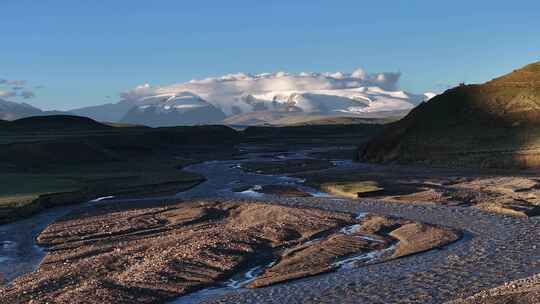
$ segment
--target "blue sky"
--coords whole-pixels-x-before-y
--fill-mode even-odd
[[[458,82],[482,82],[531,62],[540,60],[540,1],[421,1],[417,0],[375,1],[274,0],[270,1],[164,1],[0,0],[0,79],[27,80],[26,89],[35,92],[36,97],[23,100],[41,108],[65,109],[117,101],[120,92],[144,83],[162,85],[236,72],[313,71],[351,71],[360,66],[370,72],[402,71],[401,88],[413,92],[438,91]],[[24,101],[19,97],[12,100]]]

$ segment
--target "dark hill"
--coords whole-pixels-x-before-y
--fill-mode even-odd
[[[42,131],[46,132],[49,131],[86,131],[107,130],[112,128],[112,127],[95,121],[89,118],[76,116],[64,115],[50,115],[48,116],[36,116],[19,119],[8,123],[9,124],[0,124],[0,127],[9,128],[10,130],[31,132]]]
[[[114,127],[99,123],[89,118],[73,116],[46,116],[21,119],[12,122],[0,121],[0,166],[32,169],[56,166],[139,160],[154,156],[170,155],[171,158],[196,159],[202,153],[218,154],[222,151],[227,151],[241,140],[241,134],[230,127],[215,125],[153,128],[136,126],[130,127]]]
[[[540,140],[540,62],[525,67],[481,85],[463,85],[449,90],[427,102],[421,104],[401,120],[388,126],[382,134],[360,147],[359,156],[361,160],[377,162],[418,162],[436,165],[496,167],[502,168],[517,167],[536,167],[540,165],[540,155],[538,151]]]

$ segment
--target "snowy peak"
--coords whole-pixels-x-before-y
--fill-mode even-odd
[[[224,119],[225,115],[223,112],[193,93],[187,92],[179,92],[175,94],[166,96],[160,95],[147,97],[140,101],[142,104],[134,107],[123,117],[121,121],[126,123],[141,124],[151,126],[164,126],[187,125],[217,123]]]
[[[91,117],[98,120],[113,120],[158,126],[171,124],[216,123],[218,117],[233,118],[224,121],[238,121],[234,116],[241,116],[243,121],[261,121],[260,117],[277,117],[281,119],[285,116],[346,116],[379,117],[403,115],[430,96],[413,94],[397,89],[401,73],[368,73],[360,68],[350,73],[340,72],[327,73],[305,72],[296,74],[284,72],[254,74],[240,73],[202,79],[164,86],[140,85],[120,94],[122,100],[118,103],[75,110],[74,113]],[[208,111],[210,120],[205,120],[204,111]],[[258,117],[254,120],[248,117]]]
[[[188,92],[180,92],[175,94],[171,95],[151,97],[144,98],[145,104],[135,107],[139,110],[144,110],[152,108],[158,111],[164,112],[168,112],[175,111],[181,113],[187,112],[197,108],[207,107],[211,105],[200,97],[192,93]]]
[[[409,110],[420,102],[426,99],[426,96],[420,95],[409,94],[402,91],[385,91],[377,87],[359,87],[361,88],[324,90],[300,91],[278,91],[255,95],[250,95],[252,103],[256,101],[259,106],[276,110],[284,105],[296,107],[307,113],[320,113],[329,115],[342,113],[355,114],[376,112]]]
[[[306,73],[292,74],[284,72],[256,74],[239,73],[191,81],[174,85],[153,87],[148,84],[139,86],[121,94],[124,102],[141,105],[157,98],[175,98],[180,94],[193,94],[205,100],[228,115],[234,115],[256,111],[299,111],[307,113],[319,113],[328,114],[347,113],[351,114],[409,110],[427,97],[423,95],[416,95],[397,90],[400,73],[383,73],[369,74],[359,68],[351,73],[338,72],[332,73]]]

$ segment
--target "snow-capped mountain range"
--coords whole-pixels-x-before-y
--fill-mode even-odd
[[[164,86],[141,85],[120,94],[121,100],[117,103],[95,106],[72,110],[71,113],[92,118],[99,121],[121,122],[160,126],[231,122],[242,124],[272,123],[272,117],[296,116],[337,116],[382,117],[390,115],[403,115],[422,101],[432,98],[433,94],[412,94],[398,89],[400,73],[383,73],[369,74],[359,68],[351,73],[302,73],[294,74],[282,72],[257,74],[232,74]]]
[[[214,123],[220,123],[226,116],[223,112],[198,96],[189,92],[181,92],[170,96],[156,96],[145,98],[139,102],[143,104],[131,108],[121,120],[121,122],[146,125],[151,126],[164,126],[187,125]]]
[[[283,72],[258,74],[254,75],[242,73],[191,81],[183,83],[164,86],[153,86],[146,84],[138,86],[121,94],[121,104],[131,104],[141,112],[152,109],[152,113],[163,113],[180,112],[184,117],[189,109],[197,109],[202,106],[215,112],[220,111],[229,119],[237,115],[247,116],[271,112],[308,115],[349,116],[383,116],[387,113],[405,113],[422,101],[431,98],[433,94],[413,94],[398,90],[399,73],[387,73],[369,74],[360,69],[350,73],[306,73],[292,74]],[[121,118],[125,122],[132,122],[130,115]],[[190,96],[191,101],[187,103],[185,96]],[[218,117],[218,115],[213,115],[211,122]],[[139,118],[138,123],[142,122]]]

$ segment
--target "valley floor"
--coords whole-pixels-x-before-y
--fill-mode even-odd
[[[420,200],[409,195],[407,200],[395,200],[396,193],[376,193],[380,196],[355,198],[324,193],[322,184],[341,184],[342,178],[329,178],[336,171],[369,173],[366,166],[328,156],[327,150],[275,151],[246,148],[243,157],[235,160],[206,162],[190,166],[185,169],[207,177],[207,181],[173,197],[139,199],[130,210],[116,209],[123,201],[105,200],[87,210],[83,209],[49,226],[39,236],[39,242],[53,249],[41,264],[39,271],[21,277],[0,291],[0,297],[12,301],[22,294],[44,300],[58,286],[80,286],[62,295],[71,301],[75,299],[68,296],[103,284],[100,290],[120,287],[110,282],[140,282],[132,286],[139,291],[122,286],[122,294],[135,295],[138,302],[162,301],[183,293],[178,288],[190,282],[203,282],[205,287],[230,279],[237,264],[249,255],[238,252],[257,252],[256,247],[273,245],[284,249],[278,261],[285,262],[288,249],[291,258],[300,253],[306,253],[304,263],[313,257],[305,243],[318,238],[302,229],[318,231],[361,224],[366,234],[365,218],[358,222],[349,215],[373,214],[385,219],[403,219],[409,223],[419,223],[419,231],[429,231],[433,226],[448,232],[459,232],[463,237],[454,243],[455,237],[439,243],[440,237],[404,238],[419,233],[395,232],[403,223],[370,236],[391,243],[396,240],[405,254],[369,263],[353,263],[347,267],[325,270],[323,261],[339,261],[339,252],[329,257],[320,256],[316,264],[295,264],[293,259],[285,264],[298,272],[283,274],[279,264],[271,266],[245,285],[205,290],[177,299],[176,303],[442,303],[471,296],[513,280],[523,279],[540,273],[540,249],[536,246],[540,241],[540,218],[512,213],[495,213],[486,208],[474,208],[477,204],[462,204]],[[223,222],[212,216],[206,217],[199,207],[177,213],[160,209],[155,216],[138,218],[136,214],[151,213],[152,208],[181,208],[185,203],[176,204],[180,199],[212,205],[212,210],[251,210],[249,206],[259,206],[252,210],[275,210],[269,213],[237,217],[233,226],[252,225],[258,221],[270,220],[279,226],[264,224],[246,234],[238,234],[231,242],[243,248],[230,248],[237,252],[232,260],[219,254],[214,257],[214,271],[203,271],[176,264],[163,255],[195,252],[190,250],[168,251],[164,247],[186,246],[192,243],[177,232],[160,236],[176,229],[207,231],[226,231],[229,220]],[[86,263],[97,262],[110,277],[104,281],[94,272],[74,272],[70,275],[51,279],[51,268],[57,265],[69,275],[70,263]],[[512,192],[532,200],[536,185],[526,182],[506,193],[508,200]],[[300,221],[308,225],[295,227],[295,221],[312,213],[325,215],[313,223],[327,223],[329,227],[314,229],[307,218]],[[142,272],[148,249],[145,241],[154,238],[157,258],[147,260],[150,272]],[[354,186],[373,191],[388,189],[388,178],[378,184],[366,183]],[[465,176],[466,180],[455,180],[459,183],[482,182],[486,177]],[[115,212],[119,212],[115,218],[129,220],[135,227],[108,220]],[[379,174],[392,173],[395,168],[377,167]],[[374,181],[372,172],[355,182]],[[134,252],[118,255],[114,246]],[[98,226],[80,224],[85,221],[91,221],[93,215]],[[481,302],[464,303],[504,303],[494,298]],[[220,245],[207,253],[223,252],[225,248]],[[302,165],[302,160],[315,156],[319,159]],[[287,215],[296,213],[304,209],[294,219],[288,220]],[[136,285],[146,280],[156,283],[146,286]],[[370,252],[369,243],[357,245]],[[104,292],[102,301],[113,301]],[[293,171],[282,170],[281,161]],[[216,244],[216,240],[204,238],[204,242]],[[291,240],[303,239],[299,244],[289,244]],[[75,243],[81,251],[69,250]],[[127,304],[136,299],[121,298]],[[85,282],[85,273],[93,277]],[[501,180],[494,180],[491,184],[501,184]],[[168,213],[166,217],[157,216],[163,212]],[[393,247],[392,255],[400,251]],[[126,264],[131,272],[126,276]],[[144,273],[151,277],[140,279]],[[535,285],[536,280],[524,283]],[[418,174],[411,178],[417,182]],[[157,203],[167,205],[151,207]],[[267,249],[259,252],[275,252]],[[404,172],[399,178],[406,179]],[[190,224],[182,228],[187,220]]]

